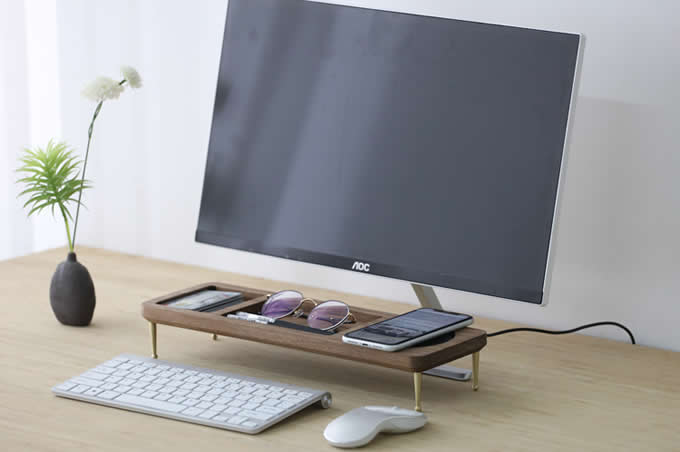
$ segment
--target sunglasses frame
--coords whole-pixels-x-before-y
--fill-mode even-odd
[[[351,311],[350,306],[343,302],[338,300],[328,300],[318,303],[314,300],[304,296],[301,292],[294,290],[283,290],[272,294],[268,294],[265,302],[262,307],[263,307],[274,297],[284,292],[294,292],[300,295],[301,299],[297,306],[289,312],[283,315],[277,316],[272,318],[277,320],[291,315],[296,318],[307,318],[310,313],[327,303],[333,302],[342,304],[347,307],[347,314],[337,323],[329,327],[323,328],[319,328],[309,327],[322,331],[332,331],[346,323],[352,323],[356,322],[356,318]],[[305,313],[301,308],[305,302],[309,302],[313,303],[314,307],[309,313]]]

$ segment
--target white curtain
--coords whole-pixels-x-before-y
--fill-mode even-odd
[[[65,240],[59,224],[48,214],[28,219],[17,196],[21,189],[15,182],[17,176],[15,172],[22,149],[27,146],[42,145],[51,137],[60,138],[57,53],[56,0],[0,0],[0,260],[64,244]]]

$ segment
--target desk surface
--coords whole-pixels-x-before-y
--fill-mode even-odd
[[[327,410],[308,409],[259,435],[251,436],[53,397],[50,387],[122,352],[149,355],[148,323],[140,316],[140,302],[203,281],[222,281],[274,290],[291,287],[283,283],[100,250],[81,248],[79,258],[92,273],[97,293],[97,307],[92,325],[86,328],[64,327],[55,320],[49,306],[48,287],[55,266],[67,254],[61,249],[0,262],[0,291],[4,313],[0,335],[0,450],[12,451],[107,450],[211,451],[240,450],[314,451],[333,450],[321,436],[326,424],[346,411],[367,404],[411,406],[413,398],[411,374],[228,338],[213,342],[209,334],[162,326],[158,327],[159,357],[167,360],[301,385],[331,390],[335,405]],[[481,354],[480,391],[474,393],[467,384],[423,376],[423,405],[430,422],[422,431],[404,435],[380,436],[366,450],[490,451],[575,450],[600,451],[631,450],[680,451],[680,430],[677,426],[680,404],[680,354],[579,335],[553,337],[520,333],[492,338]],[[298,286],[308,296],[341,299],[373,309],[401,312],[414,308],[410,305]],[[511,324],[479,318],[475,324],[491,332]],[[458,364],[469,367],[469,358]]]

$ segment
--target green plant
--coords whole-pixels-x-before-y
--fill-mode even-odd
[[[69,221],[74,221],[69,208],[71,204],[80,205],[79,196],[83,190],[91,187],[88,181],[80,178],[80,167],[82,162],[64,142],[55,143],[51,139],[45,149],[38,147],[31,149],[26,148],[24,154],[19,160],[24,164],[16,171],[24,175],[17,183],[25,184],[26,188],[18,196],[25,196],[29,199],[24,203],[24,208],[30,207],[29,216],[49,208],[54,216],[57,208],[64,220],[70,252],[74,252],[74,242],[71,237]]]

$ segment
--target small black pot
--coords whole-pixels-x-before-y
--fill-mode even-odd
[[[86,267],[79,263],[74,252],[69,252],[66,260],[58,265],[51,281],[50,290],[50,301],[52,309],[58,321],[65,325],[76,326],[86,326],[90,324],[95,308],[95,293],[93,281]]]

